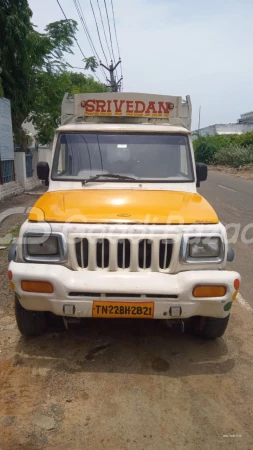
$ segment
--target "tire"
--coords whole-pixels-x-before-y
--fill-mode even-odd
[[[15,295],[15,315],[18,328],[21,334],[27,337],[33,336],[37,336],[41,335],[45,331],[47,327],[47,323],[46,316],[44,312],[27,310],[23,308],[18,299]]]
[[[228,315],[228,316],[224,318],[202,317],[197,317],[199,318],[194,317],[193,320],[194,327],[192,327],[192,330],[194,334],[206,339],[215,339],[221,337],[225,332],[229,321],[230,315]],[[195,320],[198,319],[197,321]]]

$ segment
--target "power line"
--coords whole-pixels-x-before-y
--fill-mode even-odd
[[[95,48],[91,38],[90,35],[87,25],[83,16],[82,10],[80,4],[78,0],[73,0],[75,6],[80,20],[84,30],[86,36],[92,50],[96,55],[99,60],[99,58]]]
[[[110,59],[112,60],[112,56],[110,48],[108,42],[107,35],[106,35],[104,23],[102,15],[101,10],[99,3],[99,0],[97,0],[98,7],[99,11],[102,24],[104,34],[106,43],[107,45],[108,50],[110,55]]]
[[[64,11],[59,1],[60,0],[56,0],[66,20],[68,20]],[[74,38],[77,44],[79,49],[85,59],[85,56],[76,38]]]
[[[109,31],[110,40],[112,52],[113,58],[114,65],[115,63],[115,59],[113,47],[112,40],[111,30],[109,18],[108,13],[106,2],[106,0],[104,0],[105,7],[107,18],[108,25]],[[117,72],[116,70],[116,75],[118,79],[118,77]]]
[[[62,13],[66,20],[69,20],[66,15],[61,5],[59,0],[56,0],[62,12]],[[86,58],[84,54],[83,51],[80,46],[76,37],[74,37],[74,38],[79,49],[81,53],[84,58],[85,60]],[[94,73],[95,76],[100,83],[102,83],[98,76]],[[81,70],[85,70],[84,68]]]
[[[75,6],[80,20],[84,30],[86,36],[90,46],[92,50],[96,56],[98,60],[99,62],[100,60],[99,56],[94,45],[91,37],[89,31],[86,21],[85,21],[83,13],[79,0],[73,0]],[[106,80],[106,75],[103,68],[102,70],[100,66],[100,69],[102,73]]]
[[[85,32],[87,38],[92,50],[95,54],[97,58],[97,59],[99,63],[101,58],[100,58],[97,52],[94,44],[91,37],[87,24],[85,20],[81,5],[79,0],[74,0],[75,5]],[[103,68],[102,69],[100,65],[100,70],[106,81],[107,81],[106,76],[106,74]]]
[[[96,18],[96,17],[92,3],[92,1],[90,0],[90,3],[94,18],[96,26],[99,39],[102,51],[104,55],[107,65],[108,65],[108,61],[103,47],[100,35],[98,24]]]
[[[111,0],[111,4],[113,16],[114,28],[116,40],[118,52],[118,56],[121,62],[120,50],[119,47],[118,37],[116,28],[116,24],[114,11],[113,0]],[[121,64],[121,78],[123,78],[123,72],[122,61]],[[122,79],[121,89],[123,90],[123,81]]]
[[[116,40],[118,52],[119,60],[120,58],[120,53],[118,39],[116,28],[115,16],[114,13],[113,0],[111,0],[111,4],[113,15],[114,28]]]

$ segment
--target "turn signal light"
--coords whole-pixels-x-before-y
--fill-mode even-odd
[[[11,281],[13,277],[13,274],[11,270],[8,270],[8,279]]]
[[[193,296],[197,298],[202,297],[222,297],[226,295],[227,289],[225,286],[205,285],[198,285],[200,286],[196,286],[193,290]]]
[[[53,287],[51,283],[42,281],[29,281],[23,280],[21,283],[21,287],[23,291],[27,292],[44,293],[49,293],[47,294],[53,293]]]
[[[239,279],[235,279],[234,283],[234,287],[236,291],[238,291],[240,287],[240,280]]]

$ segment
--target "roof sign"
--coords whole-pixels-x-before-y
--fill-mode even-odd
[[[122,117],[122,124],[125,118],[134,119],[140,123],[145,123],[150,119],[160,119],[165,120],[172,125],[176,125],[183,126],[190,129],[191,121],[191,103],[189,95],[184,101],[180,96],[161,95],[141,93],[117,93],[108,92],[104,93],[82,93],[72,96],[65,94],[62,105],[62,125],[82,117],[86,120],[91,119],[102,121],[102,117],[106,117],[105,123],[108,123],[110,117],[112,122],[116,118],[118,123]]]
[[[168,118],[170,113],[174,108],[174,103],[170,102],[160,101],[149,101],[133,100],[121,99],[99,100],[90,98],[82,102],[84,110],[83,109],[83,114],[89,116],[123,116],[146,117],[164,117]]]

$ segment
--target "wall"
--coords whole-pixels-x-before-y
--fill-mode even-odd
[[[28,178],[26,176],[26,158],[24,152],[15,152],[14,155],[15,181],[1,185],[0,186],[0,201],[6,198],[16,195],[20,194],[25,191],[29,191],[37,187],[42,186],[42,182],[38,179],[37,174],[37,163],[40,161],[47,161],[50,167],[51,165],[51,157],[52,153],[50,148],[40,148],[39,150],[35,149],[31,151],[33,156],[32,161],[33,176]]]
[[[238,123],[235,123],[231,124],[217,124],[216,127],[216,134],[227,134],[238,133],[242,134],[253,131],[253,124]]]
[[[15,166],[15,178],[16,180],[23,188],[26,191],[32,190],[34,188],[41,185],[41,181],[37,178],[37,170],[36,170],[38,159],[38,151],[36,150],[32,150],[33,158],[32,162],[33,164],[33,176],[28,178],[26,176],[26,162],[25,153],[23,152],[16,152],[15,154],[15,158],[14,162]]]
[[[17,182],[11,182],[1,185],[0,186],[0,201],[5,199],[9,197],[21,194],[24,190],[24,188]]]
[[[52,160],[52,149],[49,147],[40,147],[38,150],[38,159],[39,161],[43,161],[48,162],[50,168],[51,168]]]
[[[210,126],[202,128],[199,131],[199,135],[202,136],[210,135],[210,136],[222,134],[242,134],[253,131],[253,124],[237,123],[233,123],[229,124],[217,124]],[[198,134],[198,130],[192,131],[193,139],[196,138],[193,134]]]

